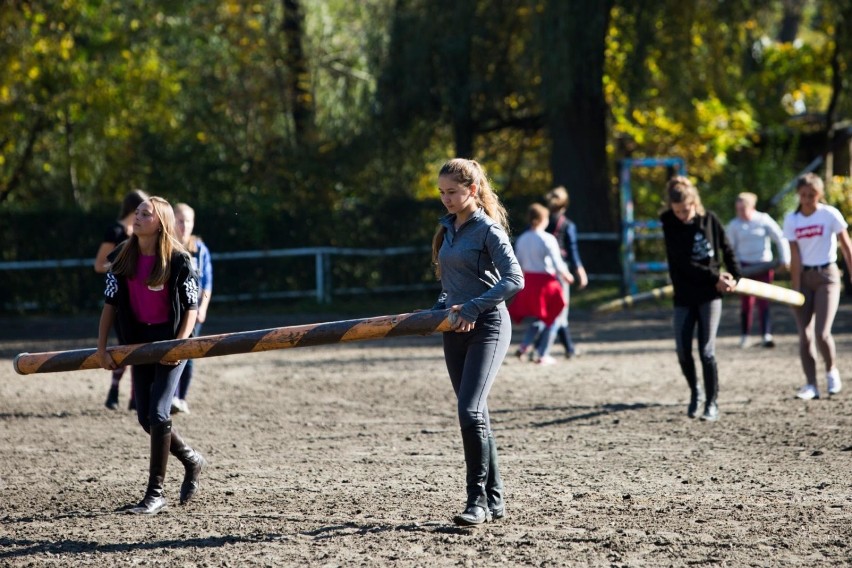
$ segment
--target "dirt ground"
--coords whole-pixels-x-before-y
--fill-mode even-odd
[[[131,412],[104,409],[109,373],[96,371],[18,376],[11,365],[14,354],[94,346],[97,317],[66,319],[21,318],[0,320],[0,566],[472,566],[495,565],[579,566],[849,566],[852,562],[852,306],[845,300],[835,326],[841,372],[850,378],[839,396],[804,403],[793,396],[802,381],[795,328],[788,308],[775,308],[777,348],[738,348],[737,304],[726,303],[717,351],[721,372],[720,422],[704,423],[686,418],[687,390],[675,358],[669,311],[663,308],[604,317],[575,313],[573,328],[583,355],[545,368],[508,358],[489,399],[507,490],[507,518],[475,529],[455,528],[450,518],[463,507],[464,465],[453,397],[437,336],[354,343],[198,360],[190,398],[191,414],[175,416],[176,428],[212,462],[195,502],[182,508],[177,503],[182,468],[172,460],[167,480],[168,509],[150,519],[124,514],[119,509],[142,498],[146,481],[147,441]],[[306,322],[260,316],[211,320],[206,333],[268,328]],[[122,382],[121,404],[126,409],[130,381]]]

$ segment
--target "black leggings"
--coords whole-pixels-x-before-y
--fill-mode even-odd
[[[477,319],[473,330],[467,333],[445,332],[443,336],[444,355],[448,371],[458,402],[459,423],[462,430],[474,428],[486,435],[491,431],[487,402],[487,398],[495,378],[508,350],[511,340],[511,322],[505,304],[481,314]]]

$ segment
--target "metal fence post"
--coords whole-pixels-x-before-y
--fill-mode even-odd
[[[317,303],[321,304],[324,303],[325,297],[324,266],[323,258],[324,256],[323,251],[319,250],[315,253],[315,264],[316,286],[315,294]]]

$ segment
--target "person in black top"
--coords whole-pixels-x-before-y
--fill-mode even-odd
[[[564,186],[558,186],[550,191],[546,196],[547,206],[550,211],[550,221],[546,230],[556,236],[564,260],[568,266],[569,270],[576,274],[576,280],[579,290],[585,289],[588,284],[588,277],[579,254],[576,225],[565,215],[569,204],[569,195]],[[564,347],[566,357],[570,359],[579,354],[571,336],[568,319],[570,306],[566,305],[556,322],[555,331],[556,337]],[[566,299],[570,302],[570,285],[563,281]]]
[[[132,233],[136,208],[149,197],[144,191],[136,189],[129,192],[123,199],[118,217],[113,223],[108,226],[97,251],[94,263],[94,269],[96,273],[107,274],[110,265],[108,257],[120,243],[124,242]],[[111,383],[105,405],[109,409],[114,410],[118,408],[119,400],[119,385],[127,367],[123,365],[116,367],[111,373]],[[132,390],[129,405],[130,410],[135,410],[135,401]]]
[[[691,418],[696,417],[701,401],[706,402],[701,420],[716,421],[719,416],[717,401],[718,389],[718,373],[715,355],[715,340],[721,316],[722,293],[732,291],[740,277],[740,269],[726,236],[724,227],[716,215],[704,209],[697,190],[690,180],[683,176],[676,176],[668,182],[666,190],[667,207],[659,217],[662,222],[669,272],[674,289],[674,328],[678,360],[691,391],[687,414]],[[698,331],[699,353],[704,377],[704,393],[698,383],[696,369],[692,353],[692,340],[697,326]],[[729,272],[722,272],[721,267],[723,262]]]

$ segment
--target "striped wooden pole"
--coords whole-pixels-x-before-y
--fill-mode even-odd
[[[448,309],[312,324],[224,334],[194,338],[109,347],[108,351],[118,365],[133,365],[157,362],[166,358],[170,360],[191,359],[291,348],[414,335],[426,335],[437,332],[449,331],[457,315]],[[21,353],[13,360],[16,372],[23,375],[29,374],[93,369],[100,368],[95,348],[63,351],[38,353]]]
[[[667,285],[667,286],[656,288],[649,291],[623,297],[605,303],[598,306],[595,311],[599,313],[606,313],[613,312],[629,308],[638,303],[654,299],[661,299],[673,296],[673,285]]]

